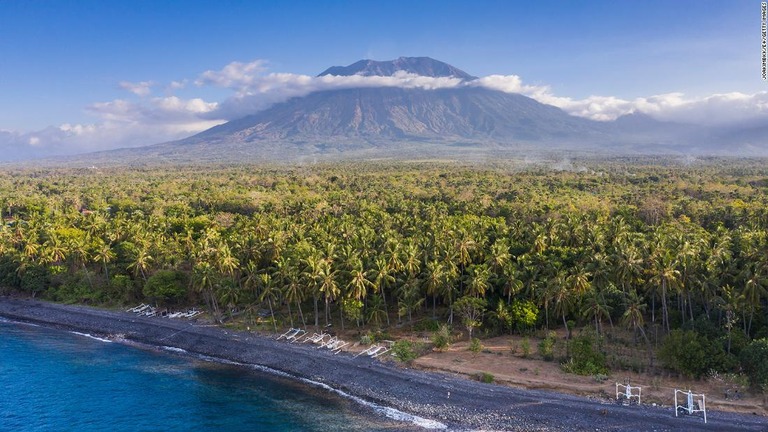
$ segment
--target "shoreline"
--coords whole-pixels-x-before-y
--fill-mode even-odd
[[[284,373],[297,380],[310,381],[384,408],[390,407],[408,414],[446,425],[449,430],[507,430],[514,431],[591,430],[657,430],[768,431],[768,418],[717,411],[707,411],[708,423],[704,423],[701,417],[675,417],[672,407],[624,406],[604,403],[588,398],[540,390],[527,390],[482,383],[444,374],[403,367],[363,356],[356,358],[344,353],[336,355],[307,344],[292,344],[255,334],[228,330],[215,326],[201,326],[188,321],[142,317],[126,312],[116,312],[82,306],[70,306],[25,299],[0,297],[0,317],[64,330],[85,332],[161,348],[170,347],[184,350],[189,353],[247,365],[255,365]]]

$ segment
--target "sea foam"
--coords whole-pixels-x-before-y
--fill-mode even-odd
[[[103,342],[107,343],[111,343],[114,341],[105,338],[101,338],[87,333],[84,333],[73,331],[70,333],[74,334],[92,339]]]
[[[436,430],[443,430],[448,429],[446,425],[440,422],[407,413],[391,407],[384,406],[374,403],[332,387],[326,384],[305,378],[295,376],[288,373],[260,365],[246,364],[224,359],[201,355],[198,356],[201,360],[231,365],[249,367],[258,371],[286,378],[298,380],[306,384],[329,391],[354,402],[372,409],[374,411],[390,419],[401,422],[410,423],[425,429]]]

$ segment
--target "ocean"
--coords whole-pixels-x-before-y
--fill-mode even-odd
[[[0,320],[0,431],[190,431],[371,431],[420,430],[418,420],[384,408],[365,404],[328,389],[244,366],[231,365],[161,349],[134,346],[103,340],[87,335]]]

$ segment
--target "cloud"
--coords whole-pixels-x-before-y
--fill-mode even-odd
[[[167,87],[168,91],[173,91],[182,89],[186,87],[189,81],[190,80],[184,79],[177,81],[172,81]]]
[[[623,115],[639,112],[644,113],[660,120],[688,123],[711,126],[724,125],[768,118],[768,92],[764,91],[754,94],[737,93],[715,94],[707,97],[689,98],[682,93],[669,93],[627,100],[611,96],[601,96],[595,95],[582,99],[575,99],[553,95],[550,86],[539,86],[525,85],[520,77],[515,75],[492,75],[472,81],[468,85],[479,86],[509,93],[518,93],[532,98],[540,102],[558,107],[572,115],[599,121],[611,121]]]
[[[151,81],[144,81],[135,83],[127,81],[122,81],[118,84],[119,87],[137,95],[143,97],[151,94],[151,88],[157,84]]]
[[[463,85],[462,80],[458,78],[444,77],[426,77],[400,71],[392,76],[337,76],[329,75],[318,77],[298,74],[284,73],[270,73],[266,75],[252,77],[247,86],[240,87],[235,95],[222,102],[220,108],[216,113],[221,117],[229,120],[239,118],[263,110],[276,103],[283,102],[291,98],[305,96],[313,92],[353,88],[395,87],[404,88],[419,88],[431,90],[456,87]]]
[[[89,124],[75,124],[67,123],[28,133],[5,131],[0,132],[0,160],[12,160],[35,156],[51,156],[149,145],[184,138],[224,122],[224,120],[206,117],[207,114],[217,109],[218,104],[214,102],[207,102],[199,98],[184,99],[174,96],[153,98],[136,102],[132,102],[120,99],[107,102],[93,103],[85,109],[98,120]]]
[[[218,103],[214,102],[207,102],[199,98],[184,100],[174,96],[153,98],[146,102],[136,103],[120,99],[107,102],[94,103],[86,108],[88,112],[105,121],[121,123],[139,124],[192,123],[203,120],[211,120],[202,116],[217,109]]]
[[[211,85],[228,88],[248,88],[258,76],[258,74],[266,70],[266,60],[256,60],[247,63],[233,62],[227,65],[222,69],[218,71],[209,70],[202,73],[194,83],[199,86]]]

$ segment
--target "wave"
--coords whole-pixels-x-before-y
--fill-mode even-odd
[[[16,321],[2,317],[0,317],[0,323],[5,323],[17,325],[23,325],[35,327],[40,327],[39,325],[31,323],[19,321]]]
[[[189,352],[183,349],[177,347],[167,346],[161,346],[162,349],[168,351],[172,352],[185,354],[189,354]]]
[[[114,341],[105,338],[101,338],[90,334],[73,331],[70,333],[82,336],[99,341],[108,343],[112,343]]]
[[[354,401],[355,402],[368,407],[381,414],[391,419],[398,421],[411,423],[416,425],[425,429],[438,430],[448,429],[446,425],[440,422],[410,414],[391,407],[383,406],[365,400],[361,398],[347,393],[322,383],[303,378],[297,378],[301,381],[313,386],[322,388]]]

